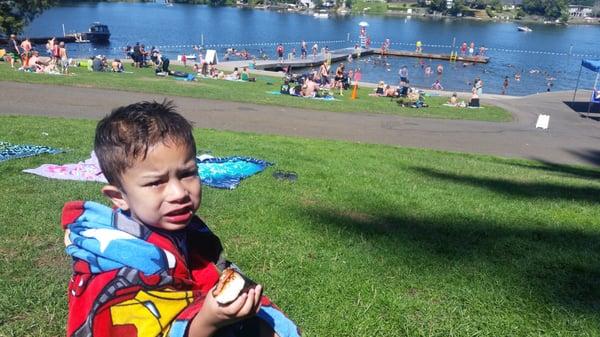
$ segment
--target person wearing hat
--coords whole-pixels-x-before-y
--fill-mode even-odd
[[[20,60],[20,50],[16,40],[16,36],[15,34],[11,34],[8,43],[7,49],[7,53],[6,55],[11,65],[11,68],[14,68],[14,64],[16,60]]]

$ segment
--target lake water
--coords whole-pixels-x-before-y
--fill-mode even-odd
[[[387,37],[392,41],[392,49],[414,49],[415,41],[422,40],[426,52],[450,53],[454,38],[457,44],[475,42],[476,46],[484,45],[491,60],[489,64],[464,66],[460,63],[425,60],[425,65],[420,64],[418,59],[390,57],[386,60],[380,60],[375,57],[363,58],[348,65],[347,69],[361,68],[364,80],[370,82],[382,80],[392,84],[398,84],[398,69],[404,65],[408,66],[411,83],[428,88],[438,77],[446,90],[468,91],[474,78],[481,77],[484,82],[484,93],[501,93],[504,76],[509,76],[508,94],[523,95],[545,91],[550,81],[552,90],[572,90],[575,86],[582,58],[600,58],[600,26],[585,25],[571,26],[545,25],[530,25],[534,32],[518,32],[515,23],[484,22],[472,20],[432,19],[376,16],[337,16],[326,19],[317,19],[310,15],[260,10],[180,4],[167,7],[160,3],[67,3],[66,4],[48,10],[34,20],[26,29],[25,34],[31,36],[61,36],[64,25],[67,32],[86,31],[91,22],[99,21],[109,26],[112,35],[109,45],[69,44],[68,49],[71,57],[82,57],[100,54],[123,58],[123,47],[139,42],[148,46],[159,46],[162,52],[173,59],[178,54],[194,52],[193,45],[200,45],[202,37],[205,46],[218,50],[221,58],[226,48],[246,49],[257,56],[261,48],[273,58],[276,44],[283,41],[287,52],[295,47],[299,53],[300,41],[305,40],[311,45],[316,42],[322,47],[334,49],[354,46],[358,37],[358,22],[365,21],[369,22],[368,32],[371,37],[373,47],[379,47]],[[595,74],[583,69],[580,87],[590,88],[594,85]],[[445,68],[442,76],[435,75],[427,76],[423,69],[429,64],[434,70],[440,63]],[[514,73],[521,73],[521,81],[515,81]]]

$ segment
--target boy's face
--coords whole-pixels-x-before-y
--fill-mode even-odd
[[[165,144],[159,143],[149,148],[146,158],[138,160],[132,167],[127,169],[121,176],[122,189],[112,185],[108,185],[103,188],[103,193],[109,197],[117,207],[129,212],[132,217],[146,225],[161,228],[167,230],[177,230],[185,228],[200,205],[201,197],[201,184],[194,154],[183,146],[178,146],[169,141]]]

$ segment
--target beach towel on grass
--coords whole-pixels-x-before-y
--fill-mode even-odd
[[[73,273],[68,286],[68,310],[67,337],[105,336],[110,337],[184,337],[190,323],[202,307],[208,291],[216,284],[220,270],[230,264],[222,258],[222,244],[201,219],[195,216],[186,228],[176,232],[158,231],[139,223],[120,210],[115,210],[94,202],[75,201],[66,203],[63,209],[61,222],[65,233],[66,252],[73,258]],[[270,326],[280,337],[299,337],[300,333],[294,323],[264,295],[261,299],[261,308],[255,317],[236,324],[220,336],[227,337],[255,336],[250,329],[259,319]]]
[[[267,167],[273,164],[263,160],[247,157],[227,157],[223,158],[206,156],[208,157],[197,159],[197,163],[199,174],[202,180],[202,183],[212,187],[224,189],[235,189],[242,179],[246,178],[262,171]]]
[[[227,189],[233,189],[237,187],[242,179],[246,178],[262,171],[267,167],[273,164],[262,160],[246,157],[233,157],[219,158],[208,156],[201,156],[197,158],[198,173],[204,185],[216,188]],[[54,179],[86,181],[108,182],[102,173],[96,156],[93,151],[90,158],[85,161],[74,164],[57,165],[51,164],[45,164],[36,168],[23,170],[23,172],[34,174]]]
[[[34,174],[54,179],[85,181],[95,181],[104,183],[108,183],[101,170],[95,153],[92,151],[90,159],[74,164],[54,165],[56,164],[44,164],[36,168],[23,170],[23,172]]]
[[[55,154],[63,152],[62,150],[49,147],[45,146],[31,145],[27,145],[13,144],[6,142],[0,141],[0,162],[12,159],[28,157],[46,153],[49,154]]]

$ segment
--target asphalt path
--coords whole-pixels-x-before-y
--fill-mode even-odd
[[[172,99],[184,116],[193,121],[196,127],[323,139],[345,140],[355,142],[396,145],[406,147],[423,148],[531,159],[546,163],[561,164],[582,164],[600,167],[600,121],[582,117],[563,102],[571,101],[572,92],[543,93],[524,97],[503,97],[483,94],[482,101],[503,107],[512,113],[514,121],[505,123],[404,117],[399,116],[367,113],[340,113],[183,97],[90,88],[45,85],[0,81],[0,115],[37,115],[73,118],[99,119],[116,107],[144,100],[155,100]],[[549,128],[545,130],[534,128],[539,114],[550,114]],[[579,92],[576,100],[585,101],[590,97],[587,92]]]

